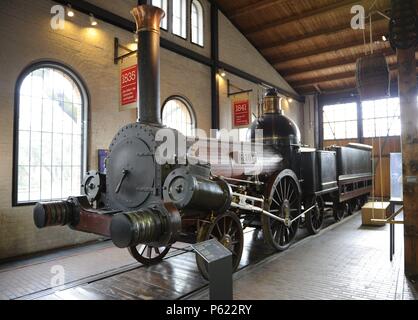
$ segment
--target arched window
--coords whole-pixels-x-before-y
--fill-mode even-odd
[[[189,103],[185,100],[179,97],[175,97],[170,99],[164,104],[162,112],[162,120],[163,124],[169,127],[177,130],[186,136],[194,136],[196,126],[193,113]]]
[[[64,199],[71,195],[79,195],[82,177],[86,164],[86,131],[87,97],[86,92],[79,79],[69,70],[60,65],[52,63],[41,63],[28,68],[19,79],[16,88],[15,130],[14,177],[13,205],[28,204],[40,201],[46,201]]]
[[[173,34],[177,35],[183,38],[187,37],[186,31],[187,11],[186,9],[187,5],[187,0],[173,0],[172,6],[172,30]]]
[[[203,9],[201,3],[197,0],[192,0],[191,7],[191,26],[192,38],[192,42],[201,46],[205,45],[204,44],[204,37],[203,16]]]
[[[167,20],[168,4],[168,0],[152,0],[152,4],[157,7],[162,8],[160,9],[164,10],[165,14],[164,18],[161,21],[160,27],[166,30],[167,30]]]

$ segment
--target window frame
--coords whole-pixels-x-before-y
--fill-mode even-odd
[[[13,131],[13,153],[12,184],[12,207],[32,206],[36,204],[36,201],[18,202],[18,172],[19,150],[19,127],[20,105],[20,90],[24,80],[25,80],[28,75],[37,70],[44,68],[50,68],[58,70],[66,74],[76,85],[81,94],[82,104],[82,132],[82,149],[81,178],[82,180],[88,166],[88,148],[89,116],[90,96],[85,82],[81,76],[71,68],[60,62],[48,60],[42,60],[31,64],[24,68],[17,78],[14,91],[14,108]]]
[[[163,114],[164,108],[167,104],[169,102],[172,100],[178,100],[182,102],[186,107],[190,114],[193,125],[193,129],[195,130],[198,128],[196,115],[192,104],[188,99],[183,96],[179,95],[172,95],[165,99],[161,107],[161,121],[164,126],[163,119]]]
[[[402,130],[400,126],[401,131],[398,136],[391,134],[391,128],[393,128],[388,126],[390,121],[398,121],[401,126],[400,103],[399,97],[388,97],[390,98],[385,98],[373,100],[362,101],[360,105],[362,111],[362,115],[363,115],[361,120],[363,129],[365,127],[364,124],[367,121],[373,121],[374,127],[374,136],[369,136],[364,134],[364,129],[363,130],[363,139],[374,139],[390,137],[397,137],[402,135]],[[387,114],[386,116],[376,116],[376,101],[385,101],[387,107],[389,107],[390,100],[397,99],[397,105],[399,108],[399,116],[392,116],[392,117]],[[389,130],[387,130],[385,135],[377,135],[378,130],[376,125],[379,120],[386,120],[387,125],[386,130],[389,127]],[[365,107],[364,103],[373,103],[374,113],[372,118],[368,117],[364,117],[364,107]]]
[[[185,32],[185,36],[180,35],[175,33],[174,30],[174,1],[170,0],[168,4],[168,8],[170,8],[169,12],[170,16],[170,18],[168,22],[169,23],[170,31],[171,34],[183,40],[188,40],[189,35],[189,31],[191,24],[191,19],[190,15],[191,13],[191,9],[190,0],[179,0],[183,2],[184,2],[185,7],[184,14],[185,12],[184,22]],[[189,7],[189,10],[186,9]]]
[[[355,101],[346,101],[348,102],[343,102],[326,104],[322,105],[321,110],[322,126],[321,130],[322,132],[321,134],[323,141],[332,141],[347,140],[351,140],[355,139],[357,140],[361,138],[359,135],[358,129],[359,119],[360,116],[357,104]],[[331,121],[326,121],[324,116],[326,107],[338,108],[338,106],[343,106],[345,105],[351,105],[356,106],[356,119],[343,120]],[[338,124],[336,123],[344,124],[345,128],[345,137],[343,138],[336,137],[334,131],[334,138],[332,139],[326,139],[325,136],[325,126],[328,124]],[[356,126],[355,137],[347,137],[347,123],[351,123],[349,122],[355,122]]]
[[[191,44],[195,45],[201,48],[204,48],[205,46],[205,11],[204,7],[201,2],[202,1],[196,0],[190,0],[190,10],[189,14],[190,18],[189,20],[190,28],[190,40]],[[198,43],[193,41],[193,30],[192,19],[193,21],[192,15],[193,17],[192,13],[193,3],[196,2],[200,5],[201,9],[202,28],[201,32],[202,38],[202,43],[204,44],[200,44]]]

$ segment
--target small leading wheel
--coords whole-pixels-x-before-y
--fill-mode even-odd
[[[312,234],[317,234],[322,228],[324,220],[324,207],[323,202],[321,197],[318,197],[314,196],[309,198],[305,201],[305,210],[315,205],[315,207],[310,211],[306,213],[306,224],[308,231]]]
[[[269,189],[268,194],[266,196],[269,201],[265,203],[265,210],[282,219],[282,220],[275,219],[263,214],[261,218],[262,222],[264,236],[267,243],[277,250],[282,251],[286,250],[294,239],[298,230],[300,219],[301,196],[300,187],[296,175],[290,170],[283,170],[276,178]]]
[[[130,247],[128,250],[132,257],[142,264],[146,265],[150,265],[158,263],[162,261],[162,260],[167,254],[171,248],[171,246],[156,247],[147,245],[140,245],[136,247]]]
[[[197,242],[202,242],[211,239],[216,239],[225,247],[232,252],[233,272],[237,270],[241,259],[244,241],[243,229],[240,221],[236,214],[231,212],[227,212],[220,215],[215,218],[212,223],[205,223],[199,230],[197,238]],[[198,255],[196,255],[196,261],[200,272],[205,279],[209,278],[206,262]]]

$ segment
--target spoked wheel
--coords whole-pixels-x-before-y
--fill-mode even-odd
[[[237,269],[241,259],[244,241],[244,236],[241,222],[235,213],[227,212],[220,215],[215,218],[212,223],[205,223],[199,230],[197,238],[197,242],[202,242],[211,239],[216,239],[232,253],[233,271],[234,273]],[[209,278],[206,262],[198,255],[196,255],[196,261],[200,272],[205,279]]]
[[[346,212],[346,208],[345,204],[341,203],[335,203],[333,207],[333,213],[334,219],[337,223],[338,222],[344,219]]]
[[[261,218],[262,222],[264,236],[267,243],[277,250],[282,251],[286,250],[294,239],[296,235],[299,225],[301,219],[297,217],[300,215],[301,195],[299,184],[296,175],[290,170],[283,170],[276,178],[269,189],[269,194],[265,195],[269,201],[265,203],[265,210],[274,215],[282,219],[282,221],[275,219],[263,214]]]
[[[139,262],[145,265],[150,265],[155,264],[161,262],[164,257],[166,256],[169,251],[171,247],[170,246],[164,247],[155,247],[147,245],[140,245],[136,247],[130,247],[128,250],[132,257],[138,261]]]
[[[308,230],[311,234],[317,234],[322,228],[324,220],[324,207],[323,203],[322,198],[314,196],[312,197],[311,197],[305,201],[305,210],[315,205],[315,208],[314,208],[310,211],[306,213],[306,226]]]

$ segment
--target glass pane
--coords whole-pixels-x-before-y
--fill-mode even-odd
[[[334,112],[334,107],[332,106],[324,106],[323,110],[323,114],[324,122],[333,122],[335,121]]]
[[[346,137],[347,139],[356,138],[358,137],[358,132],[357,121],[350,121],[346,122]]]
[[[29,75],[24,79],[20,88],[20,95],[23,96],[21,95],[27,96],[31,96],[31,90],[32,92],[31,85],[31,76]]]
[[[62,198],[62,194],[61,190],[62,186],[62,167],[53,167],[52,170],[52,199],[60,199]]]
[[[394,118],[390,123],[390,130],[389,135],[392,136],[400,136],[401,134],[401,123],[400,118]]]
[[[174,99],[167,102],[163,109],[162,116],[162,120],[164,125],[171,128],[176,129],[184,135],[189,136],[194,135],[195,126],[193,122],[191,114],[187,105],[178,99]]]
[[[72,159],[72,165],[75,166],[81,166],[82,156],[81,136],[74,136],[73,140]]]
[[[389,132],[388,123],[388,119],[386,118],[382,118],[384,119],[376,119],[376,136],[379,137],[387,136]]]
[[[28,96],[21,96],[20,98],[19,113],[19,130],[30,130],[31,120],[31,98]]]
[[[374,137],[375,135],[375,131],[374,120],[364,120],[363,123],[363,136],[366,137]]]
[[[63,137],[63,165],[66,166],[71,166],[72,162],[72,157],[70,156],[72,152],[72,135],[64,134]]]
[[[25,166],[29,166],[30,164],[30,132],[26,131],[20,131],[19,134],[19,149],[18,153],[19,153],[18,165]]]
[[[49,166],[45,166],[47,167],[42,167],[41,178],[41,200],[51,200],[52,198],[52,189],[52,168]]]
[[[73,107],[72,103],[64,103],[64,111],[62,115],[63,125],[63,133],[72,133],[73,123],[73,116],[74,118],[73,111]]]
[[[54,96],[54,70],[50,68],[45,68],[44,70],[44,74],[43,93],[43,98],[48,100],[52,100]]]
[[[52,152],[52,162],[53,166],[62,166],[62,159],[63,155],[62,146],[62,134],[54,134],[53,137],[53,142],[52,147],[53,145]]]
[[[41,191],[41,171],[39,166],[35,167],[31,166],[30,169],[30,197],[29,201],[37,201],[40,199]]]
[[[18,169],[18,201],[22,201],[24,202],[29,201],[29,166],[19,166]]]
[[[42,136],[42,166],[51,166],[52,164],[52,133],[43,133]]]
[[[335,126],[334,123],[324,123],[324,139],[327,140],[335,140],[335,136],[334,134],[335,130]]]
[[[387,99],[382,99],[384,100],[379,100],[375,101],[375,117],[378,118],[388,117]]]
[[[49,99],[43,99],[42,118],[42,131],[45,132],[52,132],[53,124],[53,114],[52,110],[53,106],[53,101]]]
[[[41,134],[40,132],[32,132],[31,135],[31,143],[30,147],[31,151],[30,156],[30,165],[33,166],[40,166],[41,164],[41,159],[42,155],[41,150],[42,145],[41,142],[42,141]]]
[[[62,133],[62,117],[63,115],[62,108],[63,103],[57,102],[59,101],[54,101],[53,104],[53,132],[58,133]]]
[[[336,139],[345,139],[346,137],[345,123],[336,123],[335,126],[335,135]]]
[[[362,113],[363,119],[372,119],[375,117],[374,112],[374,102],[373,102],[367,101],[369,102],[363,102],[362,107]]]
[[[81,167],[72,167],[72,189],[71,194],[75,196],[82,194],[81,193],[81,181],[80,177],[81,173]]]
[[[186,0],[173,0],[173,12],[172,16],[173,24],[173,33],[180,36],[184,38],[186,37]]]
[[[65,166],[63,167],[62,176],[62,191],[63,195],[71,195],[72,189],[72,180],[71,173],[72,175],[72,170],[71,166]]]
[[[38,69],[32,73],[31,92],[31,97],[34,98],[42,98],[43,94],[43,69]]]
[[[42,99],[40,98],[33,98],[31,102],[32,107],[31,118],[31,130],[34,131],[40,132],[42,129]]]

